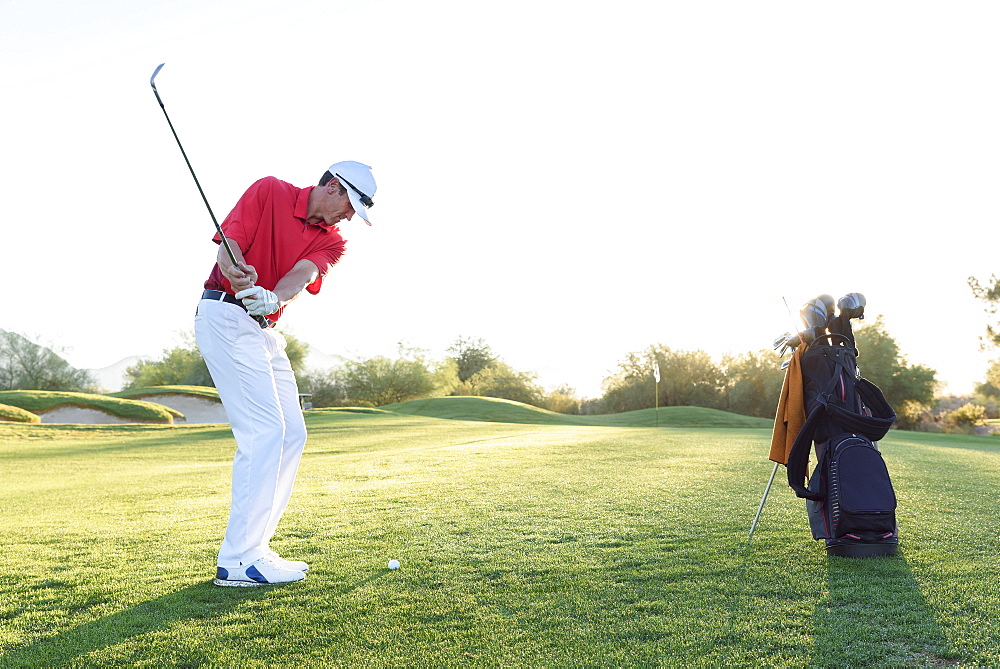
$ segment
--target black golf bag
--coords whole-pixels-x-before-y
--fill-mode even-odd
[[[830,319],[824,334],[818,334],[801,357],[801,370],[807,418],[795,440],[788,457],[787,468],[788,483],[798,496],[807,500],[807,512],[814,540],[825,539],[828,554],[846,557],[869,557],[895,554],[899,542],[895,515],[896,499],[886,466],[876,444],[887,432],[897,416],[877,386],[859,376],[856,361],[858,355],[849,316],[843,315]],[[813,443],[818,463],[805,486],[806,471]]]

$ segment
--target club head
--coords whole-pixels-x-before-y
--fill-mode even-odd
[[[162,63],[158,65],[150,78],[150,84],[155,91],[156,87],[154,81],[155,78],[159,72],[166,63]]]
[[[860,293],[849,293],[839,299],[838,304],[840,311],[840,316],[850,319],[864,319],[864,311],[866,304],[866,299],[864,295]]]
[[[828,324],[834,313],[835,303],[831,295],[824,294],[817,297],[803,305],[800,311],[800,317],[807,328],[825,328]]]

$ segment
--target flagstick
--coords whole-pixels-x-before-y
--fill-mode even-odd
[[[654,384],[654,390],[655,422],[657,428],[658,426],[658,386],[660,379],[660,371],[658,362],[654,362],[653,368]]]
[[[766,500],[774,480],[779,463],[775,462],[774,466],[756,514],[751,527],[748,538],[752,538],[757,524],[763,509]]]

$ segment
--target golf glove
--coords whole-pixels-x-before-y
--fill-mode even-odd
[[[259,286],[254,287],[241,291],[235,295],[237,298],[242,300],[244,305],[249,313],[254,316],[262,316],[275,313],[280,307],[279,301],[276,295],[272,292]]]

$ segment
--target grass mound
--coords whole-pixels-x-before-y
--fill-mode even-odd
[[[561,414],[521,403],[499,398],[458,396],[460,397],[440,397],[409,401],[380,407],[385,410],[408,415],[417,415],[445,419],[508,423],[561,425],[583,425],[609,427],[697,427],[770,428],[774,425],[772,420],[744,416],[724,411],[699,407],[664,407],[657,409],[646,409],[618,414],[596,415],[575,415]]]
[[[113,397],[130,399],[170,394],[190,395],[202,398],[209,399],[221,402],[217,390],[213,387],[186,385],[164,385],[162,386],[157,386],[129,389],[107,394],[108,397]]]
[[[0,421],[27,423],[39,423],[41,419],[37,415],[18,407],[4,404],[0,404]]]
[[[97,410],[125,419],[137,422],[160,423],[172,423],[175,417],[182,417],[181,413],[159,404],[86,393],[51,391],[11,390],[13,391],[0,391],[0,403],[10,405],[36,414],[43,413],[60,407],[71,406]]]

